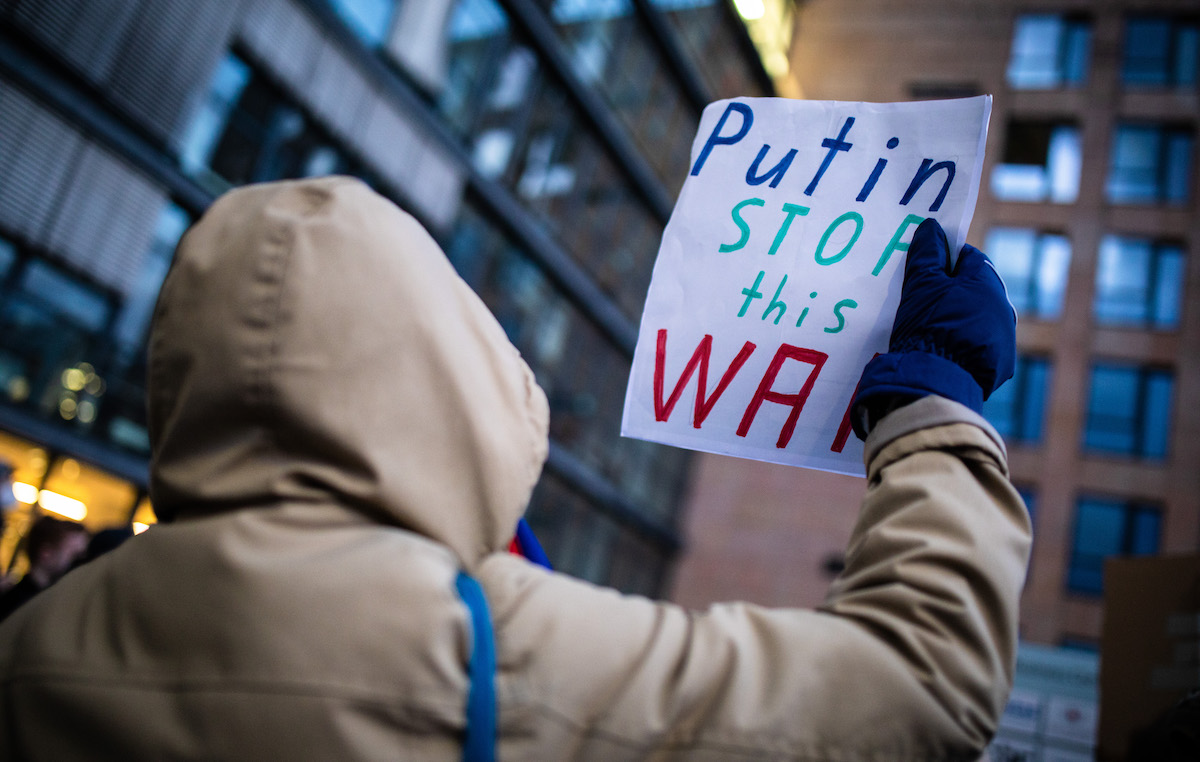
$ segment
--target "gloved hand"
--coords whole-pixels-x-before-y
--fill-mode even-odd
[[[894,321],[888,352],[873,359],[864,369],[853,406],[852,422],[856,433],[863,440],[875,421],[897,406],[931,394],[955,400],[979,412],[983,401],[1015,373],[1016,316],[1003,284],[984,252],[965,244],[954,269],[950,269],[947,237],[939,223],[930,217],[918,226],[908,250],[900,303]]]

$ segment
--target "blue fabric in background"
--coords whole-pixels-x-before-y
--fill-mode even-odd
[[[462,759],[466,762],[492,762],[495,758],[497,715],[495,688],[496,656],[491,617],[482,588],[475,579],[460,570],[456,579],[456,590],[470,612],[473,636],[468,669],[469,685],[466,712],[466,727]]]
[[[518,522],[515,538],[518,548],[523,556],[530,561],[547,569],[553,569],[547,556],[532,530],[523,517]]]

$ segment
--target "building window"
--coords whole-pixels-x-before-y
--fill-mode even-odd
[[[685,451],[619,437],[616,428],[597,423],[619,419],[630,363],[554,286],[536,264],[483,210],[467,205],[445,247],[450,261],[486,304],[530,365],[547,396],[551,411],[550,438],[565,455],[611,480],[635,511],[662,531],[648,533],[615,526],[598,511],[589,495],[555,477],[553,469],[547,471],[531,499],[528,517],[558,569],[631,592],[657,594],[662,564],[667,564],[672,549],[663,545],[662,538],[670,535],[689,457]],[[594,544],[580,539],[595,534]]]
[[[347,25],[358,37],[371,46],[381,46],[386,39],[394,16],[397,4],[396,0],[330,0],[331,5],[336,13],[345,21]]]
[[[1012,48],[1007,71],[1007,79],[1010,86],[1017,89],[1043,89],[1078,86],[1086,80],[1090,43],[1090,23],[1086,18],[1051,14],[1028,14],[1018,17],[1015,23]]]
[[[1049,389],[1050,365],[1045,359],[1019,355],[1014,376],[991,395],[983,405],[982,413],[1005,439],[1025,443],[1036,443],[1042,439],[1044,413]]]
[[[1165,370],[1123,365],[1097,365],[1092,368],[1087,421],[1084,434],[1084,446],[1087,451],[1162,460],[1166,456],[1171,416],[1172,374]]]
[[[17,298],[25,303],[25,309],[17,305],[11,312],[15,315],[40,313],[46,315],[55,315],[58,319],[67,321],[86,331],[94,333],[104,329],[111,313],[111,302],[109,296],[94,286],[43,260],[33,259],[26,265],[19,287],[22,296]]]
[[[0,236],[0,402],[23,408],[40,417],[111,442],[140,455],[149,454],[145,423],[145,340],[154,304],[180,236],[191,221],[189,215],[172,202],[164,203],[149,250],[122,292],[113,290],[76,271],[46,258],[40,250],[17,245]]]
[[[508,39],[508,18],[493,0],[462,0],[455,5],[448,29],[449,50],[446,82],[438,97],[438,110],[459,135],[468,136],[482,134],[495,126],[481,118],[488,112],[504,112],[523,105],[527,95],[539,80],[536,54]]]
[[[138,276],[127,294],[113,325],[113,334],[120,350],[126,361],[144,348],[146,336],[155,303],[180,238],[192,221],[191,216],[176,204],[168,201],[161,211],[155,225],[154,235]]]
[[[637,143],[642,153],[664,183],[676,183],[683,173],[695,126],[693,115],[682,98],[669,68],[663,66],[652,40],[629,0],[617,2],[560,2],[552,5],[551,17],[569,55],[572,67],[581,80],[597,89]]]
[[[740,20],[731,17],[728,3],[717,0],[651,0],[651,4],[665,17],[694,67],[699,70],[713,96],[718,98],[739,96],[750,97],[767,95],[753,71],[754,63],[741,52],[738,37]],[[772,56],[767,56],[763,64],[772,64]]]
[[[1193,137],[1191,128],[1164,125],[1124,124],[1118,126],[1113,141],[1110,168],[1106,188],[1108,199],[1115,203],[1182,203],[1188,199],[1192,173],[1192,157]]]
[[[226,55],[219,63],[210,82],[208,90],[189,126],[184,136],[180,153],[180,162],[184,170],[194,175],[204,172],[209,168],[216,145],[229,120],[230,113],[236,105],[252,74],[248,65],[235,55]]]
[[[54,265],[30,252],[19,252],[14,249],[14,259],[8,277],[0,281],[0,397],[13,404],[27,407],[50,419],[60,418],[88,426],[94,421],[94,407],[86,408],[82,417],[75,406],[80,399],[68,393],[65,373],[71,368],[93,370],[89,361],[104,363],[104,336],[112,318],[115,296],[79,275]],[[94,385],[90,391],[95,398],[104,392]],[[0,239],[0,248],[9,248],[8,243]]]
[[[1019,314],[1049,320],[1058,318],[1061,314],[1071,253],[1071,244],[1065,236],[1030,229],[1001,227],[990,229],[985,242],[986,251],[1004,282],[1011,302]]]
[[[1122,80],[1126,85],[1156,87],[1188,87],[1196,85],[1198,64],[1200,60],[1200,24],[1194,19],[1183,20],[1162,16],[1132,16],[1126,20],[1124,53],[1122,65]]]
[[[1161,528],[1161,512],[1155,507],[1135,502],[1095,498],[1083,498],[1078,501],[1072,547],[1067,576],[1068,589],[1074,592],[1095,595],[1103,594],[1103,569],[1105,559],[1112,556],[1155,554],[1159,548]]]
[[[1184,252],[1180,246],[1143,238],[1109,235],[1102,240],[1099,251],[1099,261],[1096,278],[1096,292],[1093,304],[1095,318],[1099,324],[1159,329],[1175,328],[1179,325],[1185,270]]]
[[[316,176],[338,173],[362,176],[367,174],[347,158],[332,141],[282,90],[242,58],[230,52],[218,66],[206,97],[184,136],[180,158],[182,167],[213,193],[220,193],[232,186],[277,179]]]
[[[996,199],[1003,201],[1013,201],[1071,203],[1078,197],[1081,162],[1081,142],[1077,126],[1062,122],[1028,121],[1014,121],[1009,124],[1002,162],[994,168],[991,177],[991,186]]]

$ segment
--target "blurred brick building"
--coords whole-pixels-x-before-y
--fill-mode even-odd
[[[1102,629],[1103,560],[1112,556],[1193,552],[1200,547],[1200,263],[1196,131],[1200,113],[1200,20],[1194,2],[941,0],[814,0],[799,8],[792,61],[804,98],[890,101],[992,94],[994,101],[982,189],[969,238],[992,256],[1019,312],[1017,375],[985,405],[984,411],[1008,442],[1012,475],[1034,516],[1035,536],[1031,573],[1022,603],[1022,637],[1030,642],[1095,649]],[[865,485],[857,479],[712,456],[698,457],[687,510],[689,553],[678,570],[673,597],[689,605],[740,597],[771,604],[817,604],[838,564]]]

